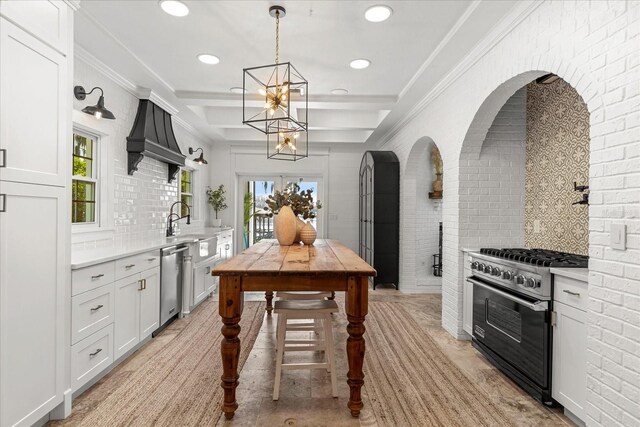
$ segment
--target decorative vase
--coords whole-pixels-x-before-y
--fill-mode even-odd
[[[276,238],[281,246],[289,246],[293,244],[296,236],[296,218],[292,210],[289,206],[283,206],[280,210],[275,219]]]
[[[213,227],[221,227],[221,219],[213,219],[212,222]]]
[[[310,222],[307,222],[302,229],[300,233],[300,237],[302,242],[306,245],[312,245],[315,241],[317,237],[317,233],[315,229],[311,224]]]
[[[294,240],[295,243],[299,243],[301,240],[301,234],[300,236],[301,231],[305,226],[306,225],[304,221],[298,217],[296,215],[296,236]]]

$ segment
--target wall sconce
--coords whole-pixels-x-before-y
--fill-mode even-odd
[[[193,154],[197,152],[198,150],[202,152],[201,153],[200,156],[192,160],[195,162],[202,165],[203,164],[205,165],[209,163],[204,159],[203,154],[203,150],[202,148],[198,148],[194,150],[192,147],[189,147],[189,154]]]
[[[94,87],[88,94],[82,86],[74,86],[74,95],[76,99],[81,100],[85,100],[86,96],[92,93],[96,90],[100,90],[101,94],[99,98],[98,103],[94,106],[88,106],[83,109],[82,112],[92,115],[97,119],[115,119],[113,113],[104,107],[104,99],[103,92],[102,88],[98,87]]]

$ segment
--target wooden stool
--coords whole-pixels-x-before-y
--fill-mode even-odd
[[[320,300],[331,297],[331,292],[329,291],[325,292],[321,291],[277,291],[276,296],[282,300]]]
[[[278,314],[276,358],[276,367],[273,396],[273,400],[278,400],[282,369],[325,369],[331,374],[332,396],[337,398],[337,388],[335,366],[335,357],[331,319],[331,314],[338,311],[337,302],[329,300],[277,300],[274,305],[274,312]],[[306,324],[295,323],[288,324],[289,319],[317,319],[322,322],[324,333],[324,339],[294,340],[286,340],[286,331],[314,331],[318,329],[314,323]],[[283,363],[285,351],[325,351],[325,362],[317,363]]]

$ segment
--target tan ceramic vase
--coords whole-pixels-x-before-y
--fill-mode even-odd
[[[307,223],[303,228],[300,233],[300,237],[302,242],[306,245],[311,245],[315,242],[317,235],[317,233],[315,229],[311,224],[312,223],[308,222]]]
[[[303,220],[296,216],[296,236],[294,240],[295,243],[299,243],[301,240],[300,234],[302,229],[303,229],[306,224],[305,223]]]
[[[296,218],[292,210],[289,206],[283,206],[276,216],[275,221],[276,238],[281,246],[289,246],[293,244],[296,236]]]

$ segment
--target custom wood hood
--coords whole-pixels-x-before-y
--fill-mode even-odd
[[[180,168],[185,165],[186,156],[182,154],[175,137],[172,126],[171,115],[163,109],[148,99],[141,99],[134,124],[130,134],[127,138],[128,164],[128,174],[131,175],[138,169],[138,165],[145,156],[156,159],[168,164],[168,182],[174,180]]]

